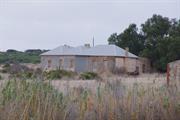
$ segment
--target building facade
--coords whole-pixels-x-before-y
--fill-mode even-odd
[[[147,64],[145,60],[141,60],[140,58],[124,49],[118,47],[114,45],[100,45],[93,47],[85,46],[75,47],[65,46],[61,46],[51,51],[46,52],[41,55],[41,66],[43,70],[49,70],[62,69],[77,72],[95,72],[99,73],[104,72],[110,72],[121,73],[125,72],[128,73],[132,73],[147,72],[147,70],[146,66],[143,65]]]

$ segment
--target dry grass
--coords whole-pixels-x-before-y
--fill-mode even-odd
[[[3,84],[5,85],[1,91],[0,96],[0,120],[97,120],[151,120],[180,120],[180,94],[176,87],[167,87],[163,85],[159,86],[154,86],[155,82],[149,85],[145,85],[134,82],[130,87],[124,84],[122,79],[116,80],[106,81],[102,83],[95,81],[84,81],[88,83],[82,83],[80,87],[78,81],[74,87],[68,86],[72,83],[63,83],[67,86],[66,89],[53,89],[57,87],[51,87],[57,82],[46,81],[46,83],[39,81],[34,80],[30,81],[21,81],[11,80]],[[66,90],[66,93],[62,92]],[[83,85],[87,87],[83,87]],[[90,90],[93,89],[94,91]]]

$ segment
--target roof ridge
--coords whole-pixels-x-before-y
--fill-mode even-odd
[[[42,54],[40,55],[74,55],[91,56],[115,56],[124,57],[125,55],[125,50],[122,48],[118,46],[114,45],[97,45],[97,46],[85,49],[86,48],[82,46],[80,47],[64,46],[60,46],[52,50]],[[129,53],[129,57],[132,57],[137,58],[137,56],[129,52],[127,53]]]

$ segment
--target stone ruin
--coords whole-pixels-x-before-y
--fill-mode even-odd
[[[178,87],[180,87],[180,60],[178,60],[173,62],[172,62],[167,65],[167,84],[170,85],[174,85]]]

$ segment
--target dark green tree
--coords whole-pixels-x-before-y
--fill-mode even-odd
[[[138,33],[138,29],[136,25],[137,24],[130,24],[128,28],[124,30],[121,34],[117,35],[117,33],[112,34],[109,38],[108,40],[109,44],[114,44],[120,47],[126,49],[124,48],[128,47],[130,52],[136,55],[139,55],[140,51],[142,51],[144,46],[144,40],[142,35]]]
[[[109,44],[114,44],[122,48],[129,47],[130,52],[140,56],[149,58],[152,64],[152,67],[158,70],[159,71],[164,72],[166,71],[166,67],[168,63],[180,59],[180,20],[172,19],[171,21],[169,18],[161,16],[162,15],[153,15],[152,17],[148,19],[145,23],[141,25],[141,29],[138,33],[138,29],[135,24],[130,24],[128,28],[126,29],[120,34],[115,33],[110,36],[108,40]]]
[[[118,37],[117,33],[113,33],[108,39],[109,44],[113,44],[117,45],[118,43]]]
[[[178,31],[179,31],[179,22],[178,22],[175,20],[170,20],[166,17],[163,17],[159,15],[153,15],[153,17],[149,19],[143,24],[142,25],[142,30],[145,40],[145,47],[143,51],[142,50],[141,55],[150,59],[152,63],[152,66],[158,70],[159,71],[165,72],[167,63],[173,61],[177,59],[179,59],[179,55],[180,53],[176,53],[179,51],[179,46],[178,45],[180,41],[179,36],[180,35]]]

